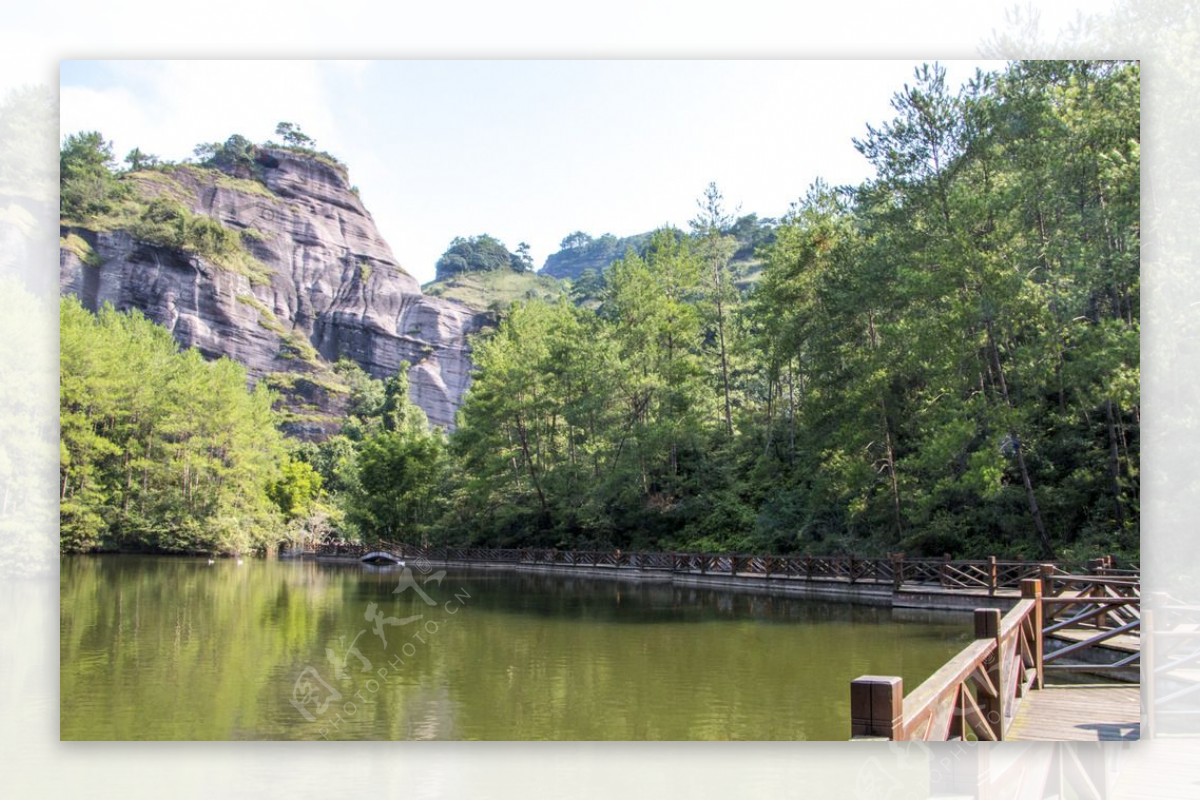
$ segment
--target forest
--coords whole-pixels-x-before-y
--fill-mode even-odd
[[[737,217],[714,184],[705,189],[687,229],[662,228],[590,279],[587,294],[517,302],[472,342],[473,379],[452,434],[430,429],[407,395],[404,374],[379,382],[348,361],[336,365],[352,396],[342,432],[320,443],[290,442],[277,433],[266,389],[248,390],[239,366],[178,351],[168,333],[137,317],[106,310],[94,317],[69,298],[62,301],[62,547],[239,552],[320,536],[452,544],[872,555],[887,553],[1079,560],[1104,552],[1136,561],[1139,529],[1140,75],[1136,62],[1015,62],[954,89],[938,66],[924,65],[893,98],[894,115],[853,140],[874,174],[856,187],[813,182],[754,249],[755,274],[745,275]],[[455,241],[445,257],[447,272],[470,270],[474,254],[504,250],[476,239]],[[86,198],[66,160],[63,201],[83,210]]]

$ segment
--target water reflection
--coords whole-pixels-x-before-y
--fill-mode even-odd
[[[912,688],[967,641],[971,624],[961,613],[897,622],[892,610],[669,585],[541,574],[474,571],[431,572],[290,560],[233,562],[126,556],[62,559],[61,662],[61,737],[68,739],[843,739],[848,735],[848,682],[860,673],[899,673]]]

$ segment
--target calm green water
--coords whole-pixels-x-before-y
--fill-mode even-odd
[[[206,739],[666,739],[843,740],[849,736],[849,681],[866,672],[901,675],[910,690],[969,640],[969,617],[914,613],[650,584],[476,571],[426,572],[288,561],[230,560],[120,556],[67,557],[61,561],[61,736],[63,740]]]

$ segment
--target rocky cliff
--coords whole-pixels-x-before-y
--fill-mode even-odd
[[[253,380],[267,380],[290,395],[294,433],[316,437],[329,430],[329,412],[337,406],[338,386],[329,380],[328,364],[346,356],[377,378],[394,375],[402,362],[409,362],[410,393],[432,424],[449,428],[470,378],[467,336],[482,325],[486,317],[456,301],[424,296],[416,280],[401,269],[339,164],[285,149],[257,148],[254,167],[240,174],[187,165],[141,171],[125,177],[142,203],[164,198],[239,234],[247,255],[238,270],[185,248],[147,239],[136,225],[102,224],[64,227],[60,255],[60,290],[77,296],[92,310],[107,302],[119,309],[136,309],[173,332],[182,346],[193,346],[209,357],[228,356],[244,364]]]

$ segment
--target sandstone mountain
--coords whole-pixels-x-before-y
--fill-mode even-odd
[[[425,411],[432,425],[453,428],[455,412],[470,380],[468,335],[479,329],[487,317],[459,302],[423,295],[417,281],[400,267],[348,180],[344,166],[315,154],[268,146],[255,149],[252,169],[222,170],[186,164],[138,171],[124,176],[142,205],[138,224],[109,220],[63,224],[60,254],[60,288],[94,310],[107,301],[119,309],[137,309],[172,332],[183,347],[193,346],[209,357],[227,356],[245,365],[253,381],[264,380],[282,392],[292,413],[289,428],[300,437],[320,437],[332,430],[344,393],[329,365],[348,357],[377,379],[391,376],[407,361],[411,398]],[[183,227],[205,216],[240,238],[246,257],[234,265],[141,232],[160,218]]]

